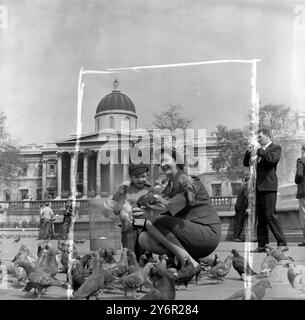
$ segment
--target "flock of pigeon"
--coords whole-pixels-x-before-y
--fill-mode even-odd
[[[103,299],[108,293],[115,294],[119,289],[119,293],[124,292],[125,298],[129,295],[135,299],[146,300],[175,300],[176,292],[181,285],[187,287],[195,276],[197,284],[198,273],[196,273],[193,265],[187,258],[184,265],[178,271],[173,259],[165,255],[141,255],[138,261],[134,252],[126,248],[122,249],[119,261],[115,261],[115,252],[111,250],[99,250],[80,256],[77,251],[74,240],[58,240],[57,249],[47,242],[39,243],[36,258],[23,243],[18,252],[9,265],[4,266],[0,259],[0,281],[6,271],[11,281],[22,285],[22,291],[26,293],[32,292],[39,299],[49,287],[54,286],[64,288],[69,299],[89,299],[93,296],[97,299]],[[267,289],[271,287],[270,279],[274,270],[281,261],[289,261],[283,266],[288,269],[287,278],[291,286],[305,294],[305,266],[297,266],[293,263],[294,259],[271,247],[266,249],[266,255],[261,264],[261,268],[258,273],[254,271],[246,260],[234,248],[223,262],[216,253],[214,258],[208,257],[200,259],[201,269],[200,275],[216,280],[220,285],[233,267],[242,279],[257,279],[257,282],[248,289],[241,290],[226,299],[230,300],[243,299],[260,300],[264,298]],[[65,274],[65,282],[57,279],[57,273]]]

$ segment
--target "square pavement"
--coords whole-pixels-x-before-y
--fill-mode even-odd
[[[245,283],[240,278],[238,274],[232,267],[229,274],[225,277],[224,281],[219,284],[214,280],[203,274],[197,284],[191,282],[186,290],[182,285],[176,295],[176,300],[222,300],[229,297],[234,293],[244,288]],[[305,294],[291,287],[287,278],[287,269],[283,267],[285,262],[283,260],[275,269],[272,273],[270,280],[272,288],[266,290],[265,300],[292,300],[305,299]],[[10,262],[19,249],[21,244],[27,245],[32,253],[36,255],[37,245],[40,241],[33,238],[22,238],[18,243],[14,243],[12,238],[0,238],[0,257],[6,266]],[[0,285],[0,300],[24,300],[37,298],[31,293],[25,293],[21,291],[23,287],[17,286],[10,281],[3,279]],[[243,257],[245,253],[245,243],[225,242],[221,242],[213,254],[217,253],[223,261],[233,248],[237,250]],[[294,258],[297,265],[305,265],[305,247],[299,247],[294,243],[289,243],[289,251],[284,253]],[[40,299],[67,299],[66,290],[60,288],[51,287],[47,291]],[[259,272],[261,263],[265,256],[265,253],[255,253],[253,256],[253,267],[254,271]],[[115,292],[100,295],[102,299],[109,300],[124,299],[123,292]],[[84,254],[89,251],[89,240],[82,244],[77,244],[77,249],[80,255]],[[65,274],[59,274],[55,277],[61,280],[65,280]],[[56,247],[57,241],[52,239],[51,243]],[[114,257],[118,260],[120,252]],[[252,246],[255,248],[257,244],[253,242]],[[275,243],[269,245],[276,247]],[[258,280],[254,279],[255,284]]]

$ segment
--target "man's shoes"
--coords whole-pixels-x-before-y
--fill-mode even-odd
[[[257,247],[256,249],[252,250],[251,249],[251,253],[260,253],[265,252],[266,248],[264,247]]]
[[[303,243],[299,243],[298,246],[305,246],[305,242],[301,242]]]
[[[277,246],[277,250],[283,251],[282,252],[290,250],[289,249],[289,247],[287,246]]]
[[[234,238],[233,241],[234,242],[242,242],[242,240],[238,238]]]

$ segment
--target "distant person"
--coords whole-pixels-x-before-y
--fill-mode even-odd
[[[38,240],[41,240],[42,238],[42,232],[43,228],[42,227],[43,222],[42,213],[45,206],[44,202],[40,207],[39,210],[40,217],[39,228]]]
[[[53,233],[53,220],[54,214],[51,208],[50,207],[48,202],[47,202],[42,210],[41,217],[42,223],[41,228],[42,228],[41,232],[41,236],[42,240],[48,240],[52,239]]]
[[[257,233],[258,247],[252,252],[264,252],[269,243],[268,227],[270,228],[276,239],[279,250],[284,251],[288,250],[286,239],[284,235],[276,214],[276,201],[277,197],[278,181],[276,173],[277,165],[281,156],[281,146],[272,143],[269,130],[264,128],[258,130],[258,142],[261,146],[257,151],[256,155],[252,156],[253,146],[250,146],[246,152],[244,159],[244,165],[248,167],[253,163],[257,163],[256,188],[256,205],[257,227]]]
[[[302,228],[303,232],[304,240],[305,240],[305,145],[303,145],[301,149],[301,158],[297,159],[297,165],[296,169],[295,182],[297,185],[297,195],[296,197],[299,201],[299,214]],[[302,242],[302,243],[298,244],[298,246],[305,246],[305,241]]]
[[[63,213],[63,239],[68,239],[68,235],[69,233],[70,227],[72,220],[72,205],[71,201],[67,201],[65,205],[65,207]]]
[[[242,241],[241,236],[245,223],[246,217],[248,213],[248,198],[247,181],[250,179],[246,176],[244,184],[241,187],[238,193],[237,198],[235,205],[235,211],[234,232],[234,237],[233,241],[236,242],[240,242]]]

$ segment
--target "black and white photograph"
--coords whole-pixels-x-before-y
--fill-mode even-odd
[[[180,315],[195,317],[204,314],[199,301],[218,300],[305,300],[305,0],[154,0],[0,0],[0,300],[44,301],[51,300],[97,300],[104,308],[100,315],[133,317]]]

